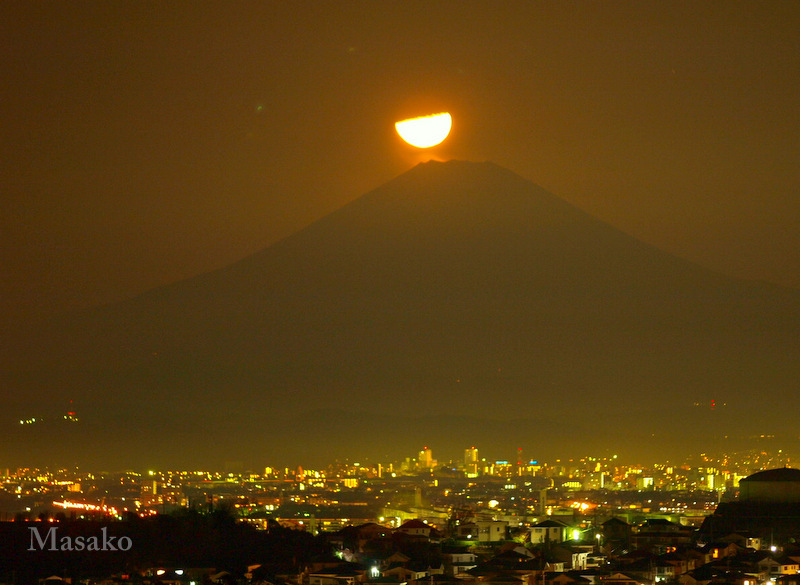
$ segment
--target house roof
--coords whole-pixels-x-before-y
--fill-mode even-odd
[[[674,551],[662,554],[658,556],[658,559],[665,561],[682,561],[687,560],[688,557],[685,552],[679,551]]]
[[[389,564],[389,565],[385,571],[393,570],[399,568],[405,568],[406,562],[408,561],[402,562],[404,561],[395,561]]]
[[[431,529],[431,526],[417,519],[413,519],[405,522],[398,528],[401,529],[406,528],[413,529],[417,529],[422,528]]]
[[[441,549],[443,554],[464,554],[470,552],[470,547],[466,546],[462,546],[450,544],[443,544]]]
[[[502,559],[519,561],[526,560],[534,556],[531,552],[526,550],[524,553],[514,549],[512,550],[507,550],[497,554],[492,558],[498,559]]]
[[[663,518],[651,518],[644,521],[640,526],[674,526],[675,523]]]
[[[321,575],[327,575],[344,577],[349,576],[357,576],[363,574],[364,570],[363,566],[357,563],[346,563],[346,562],[336,567],[324,568],[310,574]]]
[[[730,548],[737,549],[742,551],[747,550],[741,546],[734,542],[722,541],[715,541],[707,544],[701,548],[701,552],[707,553],[716,549],[725,549]],[[764,551],[767,555],[766,551]]]
[[[650,552],[646,550],[642,549],[636,549],[631,551],[624,554],[619,555],[617,559],[624,560],[634,560],[644,558],[652,558],[654,555]]]
[[[566,582],[580,584],[587,583],[591,583],[591,580],[578,574],[571,572],[565,572],[553,578],[553,581],[560,582]]]
[[[605,569],[593,568],[595,569],[589,569],[577,570],[569,571],[570,574],[577,574],[583,576],[591,576],[593,577],[609,575],[611,573]]]
[[[777,564],[782,565],[794,565],[798,564],[798,561],[794,559],[787,555],[780,555],[772,558]]]
[[[525,579],[521,576],[513,573],[503,572],[499,572],[485,579],[485,582],[519,582]]]
[[[557,527],[562,528],[566,527],[566,524],[552,519],[548,519],[538,523],[533,526],[536,527]]]

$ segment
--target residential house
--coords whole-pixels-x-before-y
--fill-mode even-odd
[[[631,535],[631,545],[635,548],[651,550],[659,555],[673,549],[691,544],[694,531],[693,527],[683,526],[665,519],[648,519],[638,527],[636,531]]]
[[[601,531],[602,537],[601,541],[604,552],[609,553],[615,553],[624,550],[629,550],[631,547],[631,539],[632,529],[631,525],[618,517],[613,517],[601,525]]]
[[[736,556],[745,553],[747,549],[732,542],[713,542],[706,545],[700,549],[704,556],[703,563],[706,564],[718,560]]]
[[[430,539],[433,528],[429,525],[422,521],[417,519],[407,521],[394,531],[411,536],[420,537],[426,539]]]
[[[430,572],[427,566],[412,563],[403,565],[395,564],[382,572],[382,576],[392,578],[404,582],[423,579],[430,576]]]
[[[545,580],[546,585],[592,585],[592,581],[581,575],[576,571],[567,571],[569,572],[553,573],[546,573]]]
[[[601,585],[651,585],[652,581],[640,578],[635,578],[625,573],[620,572],[616,572],[601,578]]]
[[[336,567],[326,568],[309,574],[308,579],[309,585],[353,585],[357,582],[362,581],[367,570],[365,566],[355,563],[343,563]]]
[[[800,563],[796,559],[783,555],[778,557],[774,557],[766,554],[757,564],[759,571],[762,575],[764,580],[773,580],[782,575],[792,575],[800,573]]]
[[[568,539],[568,532],[571,528],[558,520],[548,519],[535,524],[530,530],[531,537],[529,541],[533,544],[554,543],[563,542]]]
[[[475,542],[498,542],[505,539],[508,525],[507,521],[478,520],[462,524],[457,527],[457,537],[461,540],[469,540]]]
[[[742,547],[760,551],[762,547],[762,540],[757,534],[745,532],[741,532],[732,532],[718,539],[721,542],[732,542]]]
[[[458,549],[454,549],[443,551],[441,555],[444,563],[445,573],[450,576],[457,576],[477,566],[477,556],[465,547]]]

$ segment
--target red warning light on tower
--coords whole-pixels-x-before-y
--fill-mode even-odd
[[[70,422],[78,422],[79,420],[76,412],[73,406],[73,400],[70,400],[69,403],[68,410],[64,416],[63,414],[63,420]]]

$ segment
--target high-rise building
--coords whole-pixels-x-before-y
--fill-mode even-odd
[[[432,450],[426,446],[419,452],[418,461],[418,465],[420,468],[429,469],[434,466],[434,461],[432,455]]]
[[[478,473],[478,449],[474,446],[465,450],[464,455],[464,464],[465,474],[469,477],[477,477]]]

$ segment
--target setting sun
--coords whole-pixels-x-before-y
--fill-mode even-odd
[[[439,113],[400,121],[395,124],[396,130],[403,140],[412,145],[419,148],[428,148],[436,145],[442,142],[449,134],[452,124],[452,119],[450,113]]]

